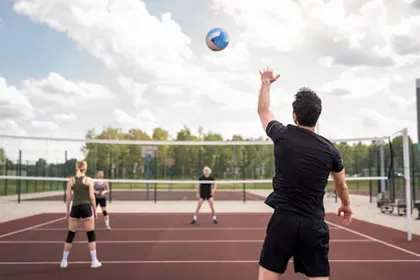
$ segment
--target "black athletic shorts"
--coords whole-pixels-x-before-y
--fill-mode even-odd
[[[82,204],[78,205],[73,205],[70,212],[70,219],[88,219],[92,217],[93,217],[93,210],[91,205],[89,204]]]
[[[211,194],[211,192],[201,192],[200,194],[200,198],[204,200],[208,200],[213,197]]]
[[[266,235],[260,257],[259,264],[266,269],[278,273],[283,274],[287,267],[289,260],[293,257],[294,269],[296,273],[301,273],[309,277],[330,277],[330,269],[328,256],[329,252],[329,229],[327,224],[322,220],[312,220],[307,218],[289,215],[282,215],[279,211],[275,211],[270,220],[267,227]]]
[[[96,204],[97,206],[100,205],[100,207],[106,207],[107,201],[105,197],[96,197]]]

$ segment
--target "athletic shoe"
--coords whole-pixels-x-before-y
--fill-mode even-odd
[[[97,260],[91,263],[91,268],[98,268],[102,266],[102,263]]]
[[[213,224],[218,224],[218,221],[214,219],[213,222]]]
[[[61,261],[60,266],[60,268],[67,268],[68,264],[68,262],[66,261]]]
[[[110,225],[109,227],[108,225],[106,228],[107,231],[110,231],[111,229]]]
[[[193,219],[190,224],[196,224],[196,220]]]

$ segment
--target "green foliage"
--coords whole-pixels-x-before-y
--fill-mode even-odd
[[[211,167],[216,178],[241,180],[246,179],[271,179],[274,173],[273,145],[267,145],[170,145],[139,145],[86,143],[81,149],[88,164],[88,176],[94,176],[97,170],[102,170],[108,178],[121,179],[147,179],[147,170],[149,169],[150,179],[164,179],[184,180],[197,179],[205,165]],[[341,153],[348,176],[380,176],[380,146],[375,143],[334,143]],[[85,139],[154,140],[164,141],[169,139],[169,132],[162,128],[155,128],[151,135],[140,129],[131,129],[127,131],[117,128],[108,127],[98,132],[92,129],[86,132]],[[34,165],[23,164],[22,170],[26,175],[33,176],[65,177],[73,175],[76,159],[68,159],[63,163],[49,163],[44,159],[40,158]],[[239,135],[235,135],[228,139],[224,139],[219,133],[211,132],[205,132],[201,126],[195,134],[190,128],[184,126],[175,134],[174,141],[238,141],[261,141],[263,138],[245,139]],[[402,137],[397,137],[393,140],[394,162],[395,172],[403,173]],[[16,175],[16,163],[9,161],[4,150],[0,148],[0,173],[5,174],[8,169],[9,175]],[[388,145],[384,145],[385,169],[390,165],[390,150]],[[420,166],[420,156],[415,155],[420,152],[415,149],[411,150],[413,162],[416,166]],[[149,163],[146,158],[148,152],[152,158]],[[15,170],[15,174],[11,171]]]

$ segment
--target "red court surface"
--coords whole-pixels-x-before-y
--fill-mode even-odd
[[[59,268],[66,231],[66,222],[60,214],[43,214],[0,224],[0,279],[15,280],[29,279],[34,280],[61,280],[81,278],[90,279],[158,279],[172,279],[176,280],[197,279],[205,280],[228,279],[257,280],[258,260],[267,224],[270,214],[260,213],[218,214],[219,224],[213,225],[209,214],[200,214],[197,225],[189,225],[191,214],[112,214],[111,219],[112,231],[104,231],[102,218],[99,214],[97,234],[99,259],[103,262],[103,267],[96,269],[89,268],[90,258],[86,243],[86,235],[83,231],[77,233],[72,251],[69,258],[69,267],[65,269]],[[330,279],[350,280],[357,279],[379,279],[384,280],[399,279],[417,279],[420,274],[420,237],[415,235],[412,242],[406,241],[406,233],[356,220],[349,228],[340,227],[338,217],[331,215],[326,215],[329,222],[331,243],[330,255],[332,275]],[[284,279],[307,279],[302,275],[294,274],[292,261]]]
[[[113,190],[111,196],[112,194],[112,200],[121,201],[137,201],[154,200],[156,195],[156,201],[196,201],[196,191],[192,190],[180,191],[176,190],[172,191],[164,190],[159,190],[155,193],[153,189],[151,189],[147,197],[147,191],[127,191]],[[244,197],[246,201],[264,200],[266,198],[249,192],[245,192],[245,193],[241,190],[231,191],[227,191],[223,190],[215,193],[215,198],[219,201],[242,201]],[[64,194],[62,195],[56,195],[34,198],[25,199],[25,201],[64,201]]]

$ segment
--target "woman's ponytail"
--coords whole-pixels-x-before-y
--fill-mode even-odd
[[[79,161],[78,163],[77,161],[76,168],[76,177],[79,177],[84,176],[84,172],[86,171],[86,162],[84,161]]]

